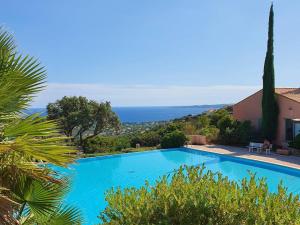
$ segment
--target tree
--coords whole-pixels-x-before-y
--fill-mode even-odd
[[[50,103],[47,105],[48,119],[53,120],[58,120],[60,126],[65,135],[71,137],[75,128],[80,124],[84,128],[91,126],[86,122],[90,120],[88,117],[90,116],[90,109],[88,108],[89,104],[88,99],[84,97],[66,97],[66,96],[59,100],[54,103]]]
[[[263,83],[262,109],[262,130],[263,138],[273,141],[276,137],[277,128],[278,120],[278,107],[275,94],[275,89],[274,66],[273,43],[273,25],[274,21],[273,4],[272,4],[270,9],[269,18],[268,42],[264,66]]]
[[[99,103],[81,96],[79,97],[66,97],[66,96],[59,100],[54,103],[49,103],[47,107],[48,115],[48,119],[57,120],[65,134],[70,137],[79,138],[79,144],[82,145],[84,139],[88,139],[96,136],[102,132],[106,129],[118,129],[120,125],[120,122],[118,117],[112,110],[111,106],[109,102],[103,102]]]
[[[30,199],[32,204],[24,204],[24,199],[20,198],[20,193],[31,190],[28,194],[24,195],[27,199],[31,196],[38,196],[40,191],[49,191],[52,197],[56,196],[56,204],[51,207],[51,212],[57,212],[57,216],[63,216],[64,219],[62,224],[80,224],[81,217],[77,210],[73,208],[60,208],[62,201],[59,195],[56,195],[47,185],[61,184],[62,180],[55,177],[54,172],[49,168],[40,166],[37,162],[43,162],[61,166],[66,166],[74,161],[76,151],[65,145],[66,138],[59,133],[56,123],[52,121],[48,121],[36,114],[28,116],[22,114],[22,111],[27,108],[33,98],[45,85],[45,80],[46,74],[44,69],[33,57],[18,55],[12,35],[0,28],[0,224],[50,224],[55,223],[54,217],[50,217],[48,203],[52,200],[43,195],[43,201],[35,202],[41,198]],[[40,223],[41,218],[40,214],[49,219],[49,223]],[[38,181],[40,188],[33,187]],[[24,181],[33,181],[24,186]],[[34,205],[35,210],[31,210],[33,206]]]

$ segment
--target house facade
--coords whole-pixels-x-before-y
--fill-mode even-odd
[[[300,88],[276,88],[275,91],[279,108],[278,125],[277,135],[276,140],[276,144],[283,145],[288,142],[293,140],[296,135],[300,133]],[[233,115],[236,120],[242,121],[249,120],[254,127],[258,130],[261,128],[262,109],[261,105],[262,97],[262,90],[261,90],[244,99],[233,106]]]

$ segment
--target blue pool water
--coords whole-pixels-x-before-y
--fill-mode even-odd
[[[158,150],[140,153],[133,153],[84,159],[80,159],[77,164],[71,165],[69,169],[59,168],[54,168],[63,174],[73,177],[71,190],[65,201],[80,208],[85,216],[85,220],[87,224],[96,224],[100,222],[97,217],[106,205],[104,198],[104,192],[112,187],[138,187],[144,184],[147,179],[152,185],[159,176],[168,174],[177,169],[182,165],[198,165],[204,163],[208,169],[216,172],[218,171],[233,180],[238,181],[245,177],[249,177],[248,171],[256,173],[258,177],[266,177],[270,190],[276,192],[278,183],[282,180],[285,186],[288,187],[288,191],[296,194],[300,194],[300,171],[280,166],[221,155],[194,150],[187,148],[177,148],[166,150]]]

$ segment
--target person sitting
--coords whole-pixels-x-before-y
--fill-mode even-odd
[[[269,140],[265,139],[263,143],[262,149],[264,150],[269,149],[271,144]]]
[[[270,153],[272,146],[272,145],[269,140],[265,139],[263,144],[262,149],[266,151],[266,154],[270,154]]]

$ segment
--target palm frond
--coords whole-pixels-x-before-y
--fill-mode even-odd
[[[79,209],[75,208],[77,207],[67,206],[63,206],[59,208],[58,211],[51,215],[47,220],[45,224],[52,225],[62,224],[67,225],[79,225],[83,223],[83,218],[82,214]]]
[[[70,163],[74,161],[75,157],[76,150],[72,149],[72,147],[66,145],[66,137],[60,135],[55,122],[45,120],[45,118],[37,116],[39,114],[35,114],[23,119],[18,119],[13,121],[5,126],[3,131],[3,135],[6,139],[0,143],[0,151],[12,151],[17,152],[25,157],[54,164],[61,166],[65,166]]]
[[[45,69],[41,66],[39,62],[33,58],[28,56],[23,57],[17,54],[15,50],[15,46],[14,41],[12,35],[0,28],[0,84],[1,82],[0,91],[0,115],[6,115],[12,113],[18,113],[25,109],[28,105],[37,92],[43,89],[46,76]]]
[[[0,27],[0,49],[5,49],[7,51],[13,51],[15,48],[15,44],[13,40],[13,36],[5,30],[4,29]]]
[[[57,125],[54,121],[50,121],[45,118],[47,117],[40,117],[40,114],[36,113],[26,117],[27,118],[20,119],[16,119],[13,121],[9,123],[7,123],[3,130],[5,137],[7,137],[10,139],[25,135],[28,137],[39,137],[54,136],[59,134],[59,132],[57,129]]]
[[[82,213],[81,212],[78,208],[70,206],[61,206],[57,208],[55,212],[51,214],[46,216],[32,217],[24,223],[21,224],[23,225],[46,224],[49,225],[80,225],[84,222]]]
[[[57,209],[54,213],[47,216],[42,216],[36,217],[32,215],[30,215],[21,219],[21,225],[34,225],[38,224],[57,225],[80,225],[84,223],[83,215],[82,214],[80,210],[75,207],[69,206],[62,206],[57,208]]]
[[[56,208],[60,203],[62,198],[65,194],[67,189],[66,185],[63,184],[63,182],[60,184],[56,184],[48,182],[41,182],[33,179],[23,178],[18,182],[18,186],[13,190],[16,200],[21,204],[26,204],[25,213],[26,215],[32,214],[35,216],[45,216],[54,213]]]
[[[14,191],[17,201],[21,204],[26,205],[25,210],[20,212],[21,221],[23,225],[36,224],[58,225],[57,224],[71,225],[82,224],[82,215],[78,209],[70,206],[63,206],[62,203],[63,196],[69,191],[69,183],[68,179],[62,179],[60,184],[55,184],[47,182],[41,182],[31,179],[25,178],[18,183],[19,185]]]

